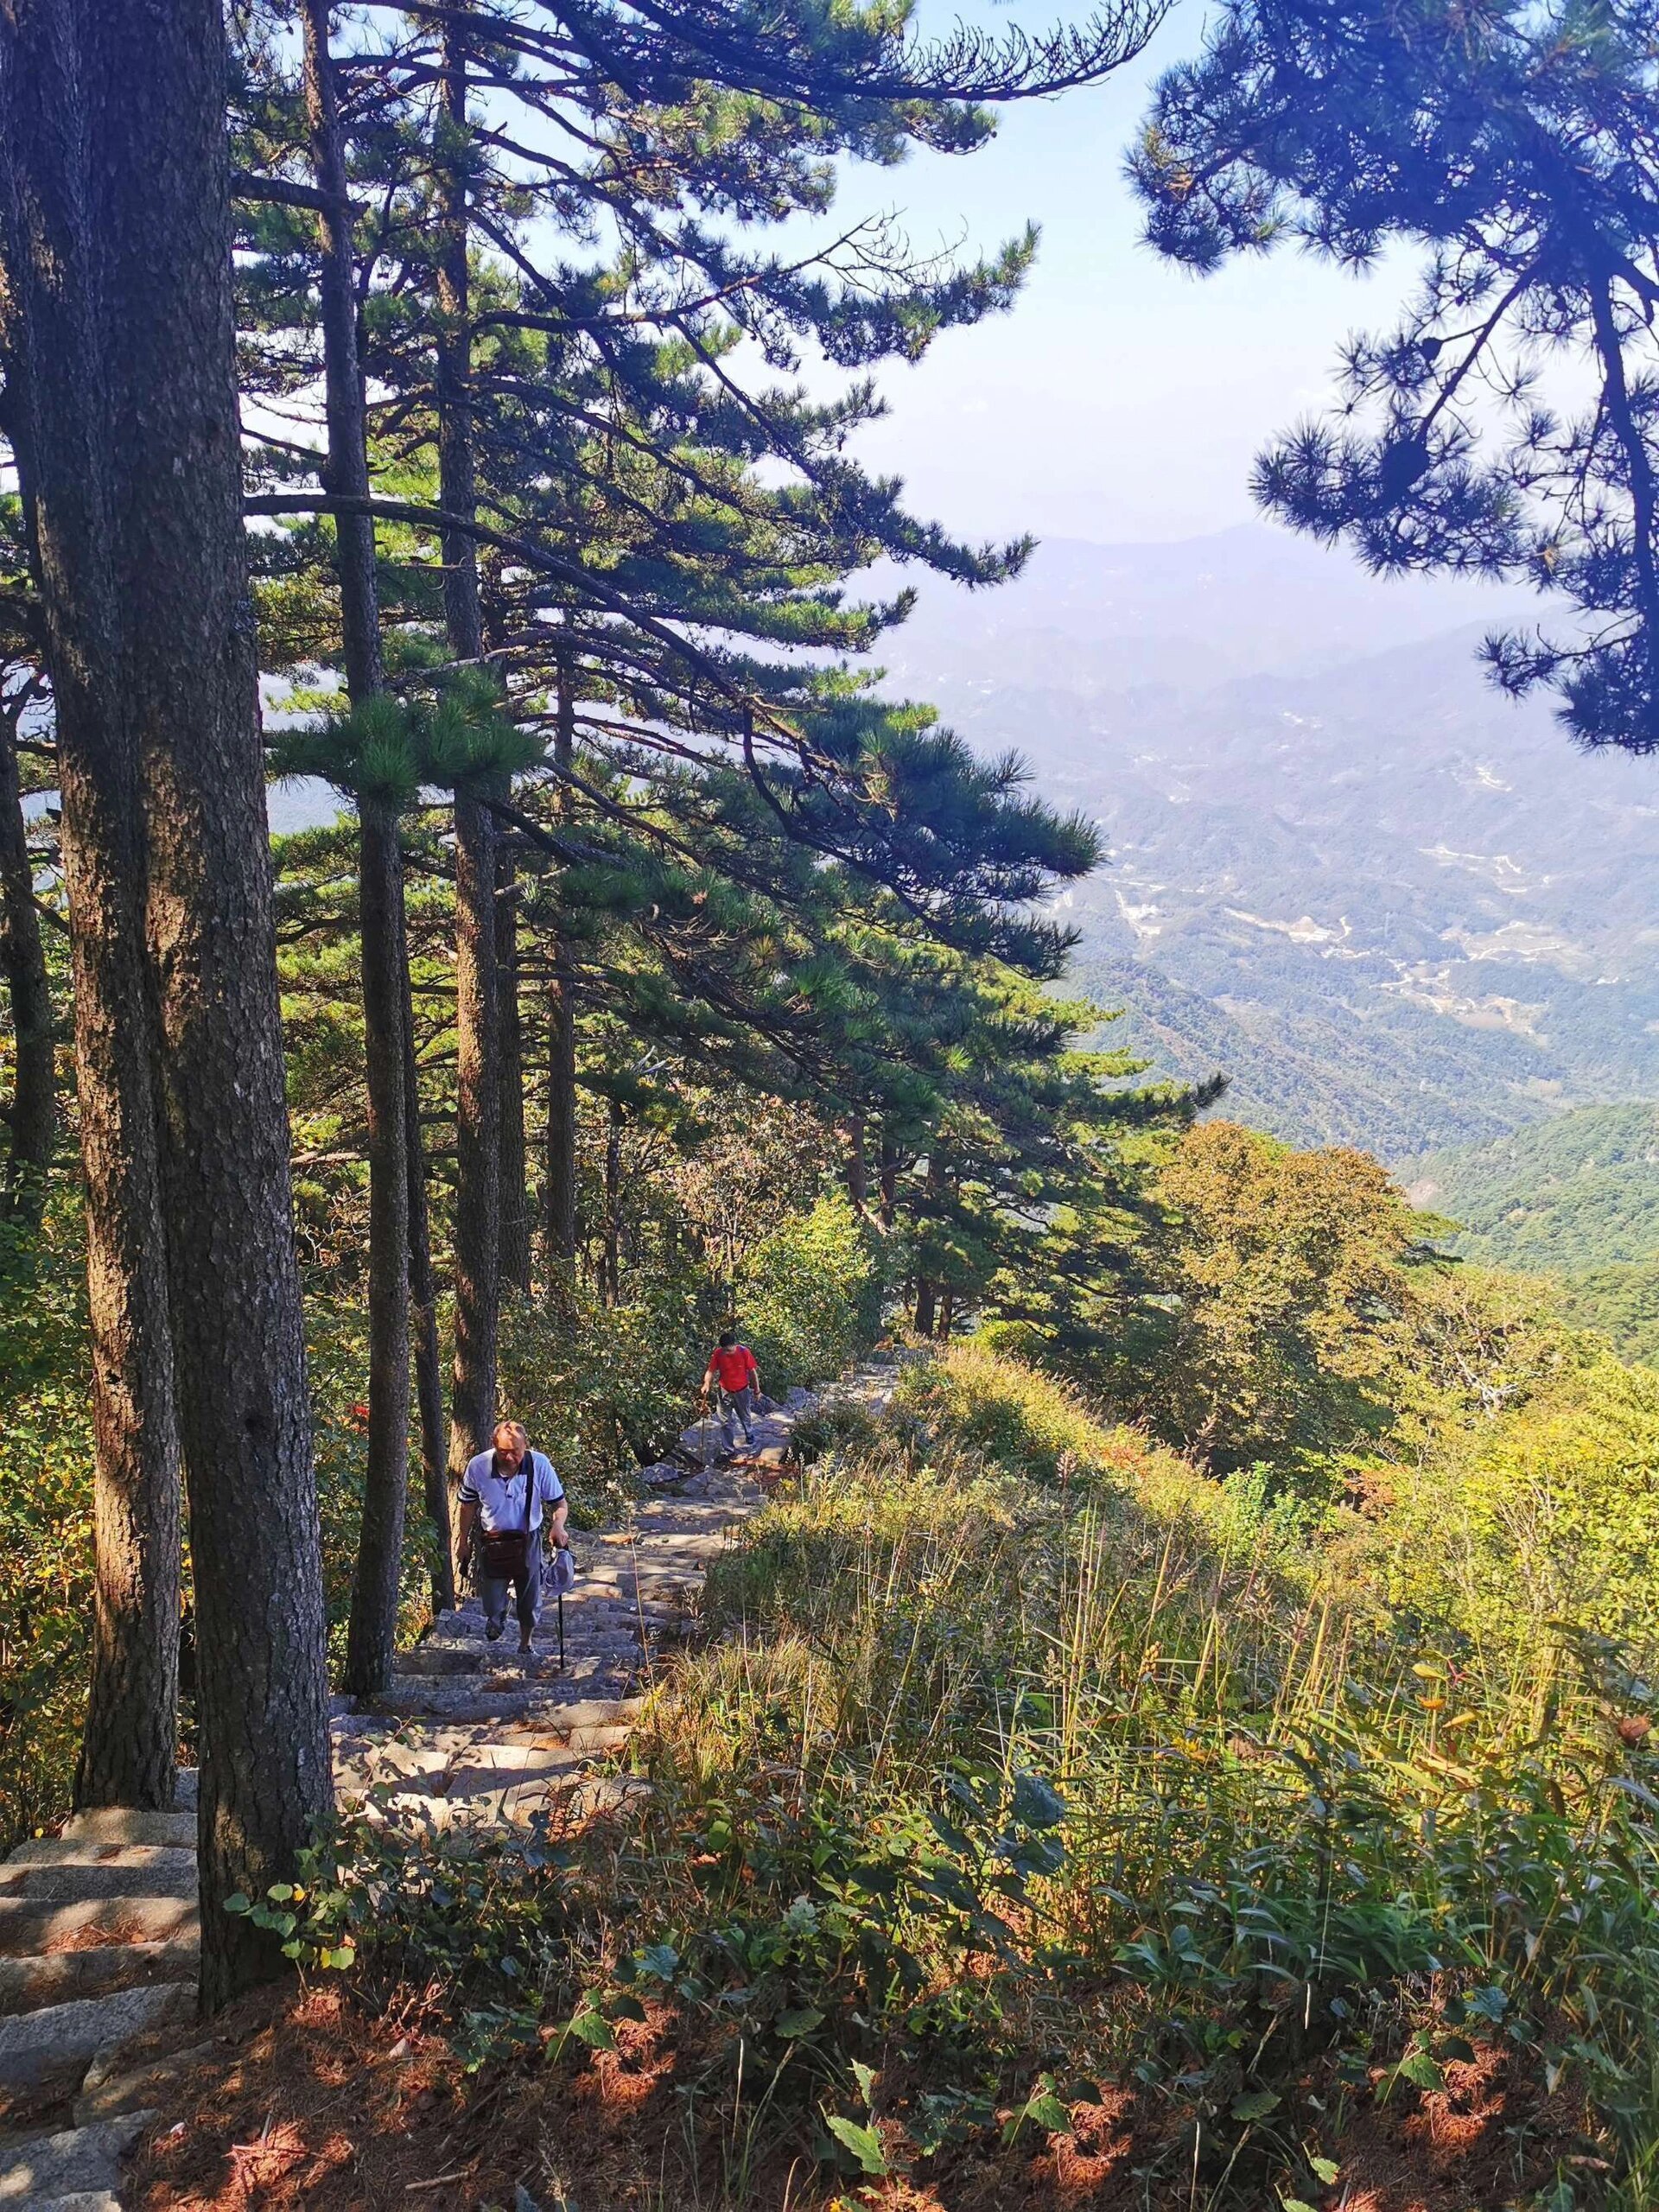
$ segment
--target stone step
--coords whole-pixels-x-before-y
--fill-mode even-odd
[[[191,1846],[67,1836],[59,1838],[35,1839],[19,1844],[0,1866],[0,1885],[7,1879],[12,1869],[46,1866],[79,1866],[94,1865],[124,1865],[136,1869],[171,1868],[196,1854]]]
[[[645,1710],[646,1700],[637,1695],[611,1700],[597,1699],[579,1700],[552,1707],[537,1724],[543,1732],[551,1737],[579,1730],[631,1726]]]
[[[199,1936],[194,1923],[188,1936],[164,1942],[101,1944],[92,1948],[0,1959],[0,2018],[149,1983],[186,1980],[195,1976],[199,1960]]]
[[[99,1996],[72,2000],[0,2020],[0,2087],[12,2092],[30,2088],[74,2071],[77,2083],[93,2057],[151,2030],[194,2018],[198,1998],[194,1980],[134,1987]]]
[[[120,2198],[113,2190],[78,2190],[64,2196],[57,2196],[37,2201],[34,2212],[123,2212]]]
[[[68,2205],[81,2212],[80,2198],[97,2205],[102,2194],[118,2205],[119,2162],[155,2115],[152,2112],[140,2111],[92,2126],[0,2142],[0,2206],[20,2212],[47,2212],[47,2207]]]
[[[517,1648],[517,1622],[510,1622],[500,1638],[489,1639],[484,1622],[463,1617],[456,1620],[448,1619],[429,1632],[418,1649],[484,1652]],[[624,1610],[613,1586],[607,1584],[603,1592],[577,1606],[574,1601],[567,1601],[565,1621],[567,1647],[573,1644],[602,1617],[607,1625]],[[543,1611],[536,1631],[538,1648],[557,1646],[557,1615]]]
[[[77,1814],[66,1824],[61,1835],[65,1841],[156,1845],[194,1850],[197,1840],[196,1814],[194,1808],[156,1811],[123,1808],[102,1808]]]
[[[215,2044],[207,2042],[134,2065],[123,2065],[119,2053],[99,2056],[88,2070],[72,2114],[77,2126],[86,2126],[132,2112],[156,2107],[174,2101],[170,2094],[188,2073],[215,2056]]]
[[[442,1779],[441,1794],[453,1805],[467,1798],[497,1793],[509,1786],[532,1782],[544,1783],[579,1772],[585,1763],[581,1756],[561,1745],[555,1747],[531,1743],[504,1742],[481,1745],[452,1767]]]
[[[11,1898],[51,1900],[67,1904],[97,1899],[144,1897],[194,1898],[199,1885],[195,1853],[181,1849],[145,1846],[108,1847],[81,1844],[59,1847],[67,1854],[37,1860],[16,1857],[0,1867],[0,1902]],[[47,1846],[25,1846],[22,1849],[46,1851]]]
[[[194,1885],[189,1897],[119,1895],[64,1903],[39,1898],[0,1897],[0,1956],[15,1959],[131,1943],[198,1940],[199,1923]]]
[[[605,1817],[615,1818],[641,1811],[654,1796],[653,1785],[644,1777],[631,1776],[589,1777],[582,1779],[569,1795],[567,1809],[571,1819],[580,1821]]]
[[[575,1728],[585,1724],[570,1717],[588,1704],[620,1701],[552,1694],[548,1685],[533,1682],[520,1687],[493,1688],[484,1683],[433,1683],[422,1688],[414,1685],[385,1692],[372,1701],[373,1713],[387,1719],[434,1719],[471,1727],[535,1725],[538,1728]],[[624,1684],[613,1674],[608,1679],[620,1689]],[[569,1688],[592,1688],[590,1679]]]
[[[436,1644],[429,1642],[394,1656],[393,1674],[422,1676],[443,1676],[475,1671],[483,1664],[480,1652],[452,1644]]]

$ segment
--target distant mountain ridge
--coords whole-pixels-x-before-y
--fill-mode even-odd
[[[1103,1001],[1128,1007],[1124,1034],[1162,1070],[1189,1077],[1221,1069],[1231,1081],[1226,1110],[1298,1141],[1355,1141],[1392,1159],[1496,1136],[1567,1104],[1659,1095],[1659,768],[1628,758],[1575,753],[1541,702],[1516,708],[1486,684],[1474,656],[1484,631],[1537,616],[1536,601],[1436,579],[1382,583],[1339,555],[1251,525],[1183,545],[1128,548],[1046,544],[1005,591],[973,595],[926,588],[913,621],[886,644],[891,688],[930,699],[980,748],[1022,751],[1045,797],[1090,812],[1109,834],[1111,864],[1061,903],[1082,932],[1076,978]]]

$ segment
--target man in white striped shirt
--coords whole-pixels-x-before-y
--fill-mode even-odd
[[[461,1489],[456,1564],[463,1576],[476,1548],[479,1555],[478,1588],[490,1642],[501,1637],[509,1598],[515,1595],[521,1652],[531,1651],[539,1610],[544,1536],[550,1535],[556,1548],[568,1549],[568,1503],[558,1476],[545,1456],[531,1451],[523,1425],[504,1421],[493,1431],[493,1450],[478,1454],[468,1463]]]

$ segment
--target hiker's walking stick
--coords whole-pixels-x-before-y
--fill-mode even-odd
[[[559,1642],[559,1669],[562,1675],[566,1669],[565,1633],[563,1606],[563,1592],[561,1588],[556,1594]]]

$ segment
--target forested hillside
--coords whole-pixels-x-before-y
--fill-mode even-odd
[[[1550,1277],[1558,1284],[1562,1310],[1584,1325],[1604,1330],[1628,1357],[1652,1363],[1659,1357],[1659,1113],[1649,1103],[1578,1109],[1482,1147],[1433,1153],[1401,1171],[1414,1202],[1460,1225],[1447,1248],[1477,1260]]]
[[[1641,760],[1659,747],[1659,455],[1654,396],[1659,20],[1227,3],[1198,56],[1162,80],[1129,167],[1155,246],[1203,270],[1296,233],[1348,263],[1430,249],[1401,339],[1350,341],[1344,411],[1263,456],[1262,504],[1377,569],[1473,572],[1552,595],[1569,626],[1487,645],[1502,691],[1549,694],[1567,733],[1467,707],[1465,645],[1332,605],[1324,648],[1300,650],[1313,597],[1212,633],[1167,691],[1126,621],[1096,706],[1061,651],[998,635],[957,728],[896,671],[915,582],[1017,594],[1029,542],[969,543],[857,457],[886,371],[1016,307],[1036,233],[957,255],[836,213],[845,168],[982,148],[1003,104],[1077,92],[1140,55],[1160,15],[1133,0],[1051,29],[926,26],[883,1],[478,0],[442,8],[17,0],[0,34],[0,2202],[49,2212],[353,2212],[365,2205],[524,2212],[1643,2212],[1659,2192],[1658,1378],[1576,1319],[1643,1238],[1652,1110],[1602,1108],[1443,1173],[1518,1261],[1548,1235],[1605,1263],[1567,1288],[1449,1252],[1376,1152],[1513,1128],[1581,1090],[1653,1092],[1652,934],[1627,894],[1653,858]],[[1552,345],[1591,365],[1581,420],[1532,406],[1530,364]],[[1117,990],[1160,945],[1183,952],[1132,1016]]]

